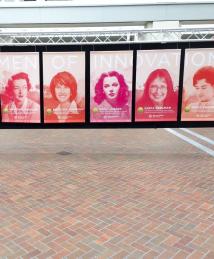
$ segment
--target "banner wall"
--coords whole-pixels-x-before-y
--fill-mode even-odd
[[[27,128],[31,129],[38,128],[157,128],[214,127],[214,49],[212,41],[200,42],[185,42],[134,43],[65,45],[1,46],[0,59],[0,128]]]

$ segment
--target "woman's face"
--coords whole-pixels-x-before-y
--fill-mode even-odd
[[[153,80],[149,87],[149,95],[152,101],[156,103],[160,103],[163,102],[167,95],[167,84],[164,78],[162,77],[157,77],[157,78]]]
[[[108,76],[110,77],[105,77],[103,83],[103,90],[105,94],[107,99],[113,100],[117,98],[120,86],[120,85],[118,81],[117,77],[113,76]]]
[[[28,92],[28,90],[27,83],[25,79],[18,79],[13,81],[13,94],[15,99],[20,102],[23,102],[27,96]]]
[[[62,84],[57,84],[55,88],[55,93],[57,98],[59,102],[65,102],[69,100],[70,99],[71,91],[70,87],[66,86]]]
[[[193,87],[195,87],[196,95],[199,101],[202,102],[207,102],[213,99],[211,98],[214,98],[214,86],[213,86],[209,83],[205,80],[207,79],[200,79],[202,80],[198,80],[196,85]]]

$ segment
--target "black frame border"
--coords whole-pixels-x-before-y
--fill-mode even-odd
[[[181,121],[182,92],[183,84],[184,69],[185,49],[198,48],[214,48],[214,42],[160,42],[156,43],[129,43],[115,44],[77,45],[51,45],[19,46],[1,46],[1,52],[39,52],[39,62],[40,66],[39,70],[40,76],[40,101],[41,123],[10,123],[0,122],[0,129],[67,129],[77,129],[119,128],[178,128],[182,127],[184,128],[188,127],[192,128],[201,127],[214,127],[214,121]],[[135,122],[135,100],[136,78],[136,68],[137,50],[152,50],[155,49],[181,49],[180,69],[179,80],[178,112],[177,117],[177,121],[169,121],[139,122]],[[122,50],[133,50],[133,82],[132,89],[133,87],[132,96],[132,122],[90,122],[90,51],[118,51]],[[74,52],[76,51],[81,51],[85,52],[85,122],[81,123],[44,123],[44,113],[43,90],[43,69],[42,52]],[[0,120],[1,118],[1,111],[0,113]]]

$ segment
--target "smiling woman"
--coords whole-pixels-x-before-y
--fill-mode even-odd
[[[163,69],[157,69],[151,72],[148,77],[145,83],[144,88],[143,96],[137,101],[136,106],[136,119],[140,121],[142,120],[151,118],[152,120],[156,120],[161,118],[163,120],[176,120],[177,106],[177,98],[178,96],[177,91],[174,91],[173,82],[168,70],[161,68]]]
[[[198,99],[199,103],[209,103],[213,105],[214,107],[214,67],[210,66],[207,66],[200,68],[195,74],[193,78],[193,87],[194,85],[196,95]]]
[[[183,85],[182,106],[182,114],[181,119],[184,121],[214,121],[214,69],[213,48],[205,49],[201,49],[191,49],[185,50],[185,64]]]
[[[194,92],[194,99],[189,98],[185,104],[185,106],[183,101],[183,118],[188,120],[189,119],[196,119],[198,118],[206,120],[213,120],[214,118],[214,67],[212,66],[204,66],[197,70],[194,75],[192,80]],[[184,98],[185,96],[185,90],[184,92]]]
[[[84,113],[80,106],[81,106],[80,102],[77,102],[77,82],[74,76],[70,73],[66,71],[65,71],[57,73],[51,80],[50,85],[50,91],[53,98],[55,102],[55,107],[53,107],[53,109],[48,108],[46,113],[45,114],[45,122],[78,122],[83,121],[84,117]]]

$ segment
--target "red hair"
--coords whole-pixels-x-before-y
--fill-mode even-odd
[[[76,98],[77,94],[77,84],[76,80],[72,74],[66,71],[64,71],[56,74],[52,79],[50,83],[50,90],[52,95],[54,99],[58,101],[58,100],[55,93],[55,88],[57,84],[63,85],[70,88],[71,92],[70,99],[70,101],[72,101]]]
[[[15,74],[8,80],[7,85],[5,91],[6,94],[10,97],[12,97],[13,93],[14,83],[15,80],[19,80],[22,79],[26,80],[28,91],[30,90],[31,86],[31,84],[27,73],[21,72],[16,74]]]
[[[106,98],[106,96],[103,90],[103,83],[105,78],[108,77],[116,77],[118,81],[120,86],[116,102],[115,106],[118,107],[123,107],[128,101],[129,94],[128,87],[122,74],[120,74],[116,71],[110,71],[112,72],[102,73],[97,82],[95,86],[95,95],[94,100],[97,104],[101,104]]]
[[[206,66],[204,67],[203,67],[196,71],[196,72],[193,77],[193,85],[195,86],[199,80],[205,79],[206,81],[206,82],[210,83],[214,88],[214,67],[210,66]]]
[[[166,69],[157,69],[153,71],[152,71],[148,77],[145,83],[144,87],[144,91],[141,103],[142,106],[154,106],[154,102],[150,99],[149,91],[151,83],[157,78],[164,78],[165,81],[167,86],[167,93],[166,97],[163,102],[164,107],[165,106],[177,107],[177,94],[174,90],[173,87],[173,83],[171,77],[169,73]]]

